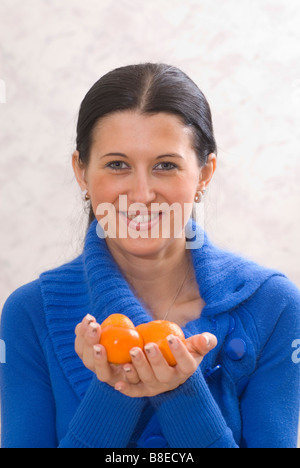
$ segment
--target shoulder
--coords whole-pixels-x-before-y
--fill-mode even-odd
[[[76,275],[82,268],[81,256],[73,260],[60,266],[50,270],[48,270],[41,274],[39,278],[18,288],[9,296],[4,305],[2,315],[4,320],[8,314],[12,320],[19,318],[23,315],[24,311],[28,311],[29,314],[34,314],[36,319],[36,312],[43,310],[42,286],[44,281],[53,279],[53,281],[62,279],[73,273]]]
[[[29,315],[32,311],[40,312],[43,308],[43,303],[41,294],[40,283],[38,279],[34,281],[24,285],[15,290],[8,298],[5,303],[3,309],[1,316],[2,322],[8,320],[13,321],[17,320],[18,321],[24,317],[24,312],[28,311]]]
[[[300,337],[300,291],[293,282],[284,276],[274,275],[269,278],[261,285],[253,296],[244,306],[251,316],[256,328],[257,335],[261,345],[265,345],[275,331],[279,332],[281,336],[281,343],[286,342],[287,344],[291,341],[293,337]]]
[[[283,274],[276,274],[271,277],[263,284],[261,288],[262,292],[266,293],[271,294],[271,297],[281,298],[285,302],[295,301],[293,300],[300,301],[300,290],[288,277]]]
[[[257,291],[254,298],[256,305],[256,311],[264,311],[264,315],[276,315],[277,319],[283,314],[294,315],[296,320],[300,318],[300,291],[294,283],[285,276],[273,275],[264,282]],[[257,316],[263,318],[261,313]]]
[[[259,264],[251,259],[233,252],[226,250],[215,245],[205,236],[204,241],[203,248],[192,252],[197,278],[201,294],[207,305],[205,312],[207,314],[216,314],[235,309],[248,300],[265,284],[267,280],[274,276],[284,276],[281,272]]]
[[[64,284],[75,285],[81,283],[85,274],[85,271],[83,266],[82,255],[71,261],[60,266],[56,268],[46,271],[40,275],[40,283],[42,292],[42,296],[44,296],[44,291],[49,291],[47,292],[55,291],[60,289],[60,284]]]
[[[39,280],[35,280],[17,289],[9,296],[4,305],[1,316],[0,329],[0,337],[6,345],[8,355],[12,361],[12,355],[18,356],[20,360],[22,355],[30,353],[40,355],[40,350],[42,345],[48,334],[46,327],[44,315],[44,310]]]
[[[14,329],[18,328],[18,335],[23,330],[22,334],[25,335],[30,330],[39,334],[43,335],[47,333],[47,329],[45,319],[45,307],[43,295],[43,283],[48,281],[50,284],[52,277],[55,284],[54,277],[58,280],[66,275],[70,272],[78,270],[79,257],[71,262],[60,266],[54,269],[44,272],[39,278],[16,289],[7,299],[4,305],[1,315],[1,334],[11,334],[15,335]]]

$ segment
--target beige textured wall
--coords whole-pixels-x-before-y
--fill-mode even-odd
[[[269,266],[281,269],[300,287],[300,156],[299,152],[300,116],[300,75],[299,38],[300,4],[298,0],[212,0],[163,0],[148,2],[133,0],[88,0],[84,2],[77,0],[0,0],[0,78],[6,83],[6,104],[0,104],[0,203],[1,229],[0,308],[8,295],[18,286],[33,279],[45,269],[63,263],[78,252],[84,219],[79,192],[73,179],[70,158],[74,145],[76,119],[80,102],[91,85],[105,72],[120,65],[145,61],[164,61],[181,67],[195,80],[207,96],[212,108],[219,151],[219,169],[205,203],[205,226],[211,237],[221,245],[241,253]]]
[[[63,263],[79,253],[85,220],[80,195],[73,177],[70,160],[74,144],[76,119],[80,102],[91,85],[104,73],[117,66],[144,61],[162,61],[179,66],[191,76],[205,93],[212,107],[216,136],[219,147],[219,169],[205,202],[204,224],[211,238],[223,246],[246,255],[263,264],[283,270],[300,288],[300,144],[300,74],[299,39],[300,1],[296,0],[155,0],[148,2],[137,0],[25,0],[0,0],[0,125],[0,246],[0,311],[6,298],[17,287],[35,278],[46,269]]]

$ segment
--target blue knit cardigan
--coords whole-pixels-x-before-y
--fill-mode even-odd
[[[104,240],[97,237],[95,221],[88,232],[83,253],[70,263],[42,274],[39,279],[18,289],[7,300],[3,310],[0,337],[6,344],[6,363],[0,363],[2,418],[2,447],[56,447],[85,448],[160,447],[181,448],[204,447],[296,447],[300,393],[300,365],[293,357],[294,345],[300,337],[300,292],[282,273],[259,266],[251,261],[220,249],[211,243],[199,226],[192,226],[205,237],[203,246],[190,250],[200,293],[206,304],[199,318],[188,323],[183,330],[186,337],[207,331],[217,335],[219,345],[206,356],[195,374],[175,390],[150,398],[132,398],[125,396],[106,384],[98,381],[92,372],[86,369],[74,351],[74,329],[87,313],[92,313],[100,324],[110,313],[125,313],[137,325],[152,319],[133,293],[113,259]]]

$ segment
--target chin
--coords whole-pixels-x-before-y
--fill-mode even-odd
[[[108,246],[111,246],[121,251],[126,255],[131,255],[136,257],[145,258],[155,258],[164,254],[175,244],[183,240],[181,239],[168,239],[160,238],[154,239],[150,238],[146,239],[140,238],[135,239],[129,238],[124,239],[107,239]]]

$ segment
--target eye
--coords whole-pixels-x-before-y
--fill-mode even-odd
[[[116,171],[118,171],[123,170],[128,168],[128,167],[125,162],[121,161],[114,161],[109,163],[105,166]]]
[[[168,171],[173,170],[178,168],[179,167],[175,164],[170,162],[162,162],[155,166],[155,169],[161,171]]]

